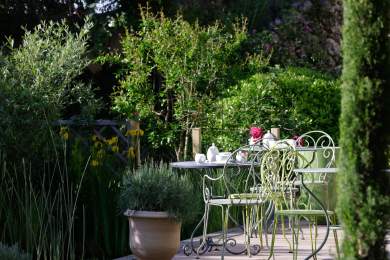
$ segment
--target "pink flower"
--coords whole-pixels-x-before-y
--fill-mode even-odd
[[[257,139],[262,137],[263,135],[263,129],[261,128],[255,127],[251,127],[250,130],[250,134],[252,138]]]
[[[296,146],[304,146],[304,139],[297,135],[295,135],[291,138],[296,141]]]

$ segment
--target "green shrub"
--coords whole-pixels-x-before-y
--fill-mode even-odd
[[[15,47],[11,38],[0,54],[0,131],[3,135],[0,139],[0,147],[9,157],[14,156],[17,160],[22,157],[36,158],[38,154],[50,153],[47,144],[50,139],[49,129],[53,121],[59,119],[65,108],[71,105],[81,105],[81,110],[84,115],[92,115],[98,106],[90,87],[82,83],[78,78],[90,60],[86,57],[88,34],[91,25],[87,22],[79,33],[72,33],[65,23],[51,23],[38,25],[33,31],[26,31],[22,43],[19,47]]]
[[[17,245],[9,246],[7,246],[3,244],[0,241],[0,259],[5,260],[28,260],[33,259],[27,254],[23,253]]]
[[[266,72],[256,74],[240,82],[235,86],[229,88],[226,97],[209,106],[207,120],[202,123],[204,130],[203,140],[206,147],[214,142],[224,149],[232,150],[247,142],[249,135],[249,126],[256,125],[268,129],[272,127],[282,127],[282,137],[290,137],[294,134],[300,134],[310,130],[319,129],[327,132],[337,140],[338,134],[338,119],[340,111],[340,95],[339,82],[323,74],[304,68],[271,68]]]
[[[241,45],[246,38],[246,23],[236,23],[230,33],[225,27],[218,23],[205,27],[198,24],[191,25],[180,16],[174,19],[165,18],[163,14],[155,16],[141,8],[142,21],[138,31],[129,32],[122,41],[123,55],[108,58],[123,65],[121,77],[123,79],[114,100],[114,110],[130,118],[134,112],[139,113],[144,125],[149,143],[154,150],[163,147],[167,150],[175,150],[177,159],[181,159],[188,154],[187,150],[189,142],[190,128],[195,125],[203,115],[205,105],[209,100],[217,98],[224,90],[228,80],[234,74],[232,67],[238,63],[247,61],[250,69],[258,69],[262,64],[268,61],[259,54],[254,55],[249,58],[239,56]]]
[[[177,173],[172,172],[172,169],[163,164],[153,166],[153,162],[142,166],[134,172],[128,172],[122,182],[122,189],[119,201],[119,205],[122,212],[128,209],[132,210],[155,211],[166,211],[171,215],[185,222],[190,221],[195,216],[197,207],[196,203],[198,200],[194,198],[194,191],[193,186],[189,179],[183,176],[179,177]]]
[[[80,227],[75,230],[75,236],[81,244],[83,239],[85,246],[85,258],[111,259],[130,254],[128,243],[128,229],[127,224],[122,215],[118,214],[117,202],[120,192],[120,188],[119,184],[123,176],[124,164],[110,152],[110,148],[107,147],[98,140],[89,143],[88,139],[91,140],[90,136],[83,133],[85,138],[75,137],[68,140],[70,150],[69,167],[68,175],[72,176],[72,183],[79,183],[82,179],[83,185],[79,195],[78,205],[76,212],[75,226]],[[83,174],[84,169],[90,155],[90,163]]]
[[[343,226],[344,239],[343,244],[343,259],[389,259],[386,240],[389,226],[390,206],[390,194],[388,176],[381,171],[387,166],[386,155],[390,141],[389,127],[390,123],[389,117],[390,109],[389,103],[390,97],[389,66],[390,56],[388,40],[390,25],[389,15],[390,1],[370,0],[344,0],[343,47],[342,100],[340,122],[340,147],[339,172],[337,176],[338,192],[338,215]]]

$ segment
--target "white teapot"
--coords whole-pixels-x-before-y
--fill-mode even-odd
[[[212,143],[212,146],[208,148],[207,155],[207,159],[209,162],[213,162],[216,161],[216,157],[219,153],[219,151],[217,147],[216,147],[214,143]]]

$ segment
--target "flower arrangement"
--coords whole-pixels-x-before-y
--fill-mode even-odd
[[[250,130],[250,136],[251,136],[249,140],[249,144],[252,145],[259,141],[263,136],[264,134],[263,129],[258,127],[251,127]]]
[[[295,139],[295,145],[299,147],[305,146],[304,145],[304,138],[303,138],[298,135],[294,135],[292,138],[294,141]]]

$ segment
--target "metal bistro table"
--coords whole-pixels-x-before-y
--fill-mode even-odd
[[[175,162],[169,164],[172,168],[179,169],[196,169],[200,170],[209,169],[216,169],[220,168],[220,169],[224,168],[225,164],[225,162],[210,162],[198,163],[194,161],[183,161],[179,162]]]
[[[177,162],[170,163],[171,168],[181,170],[197,170],[201,172],[204,171],[209,172],[231,166],[251,167],[253,165],[250,163],[237,163],[233,162],[229,163],[223,162],[210,162],[198,163],[194,161],[183,161]],[[196,232],[204,221],[204,214],[201,219],[193,231],[190,238],[190,244],[183,245],[183,250],[184,254],[188,256],[192,254],[192,252],[196,253],[197,249],[194,243],[194,237]],[[217,251],[218,246],[219,248],[223,244],[213,241],[213,237],[209,236],[206,240],[206,244],[201,250],[199,254],[201,255],[207,252],[211,252],[214,247]],[[225,249],[230,253],[235,254],[241,254],[242,252],[238,253],[230,250],[226,247]],[[237,221],[229,215],[229,218],[237,225],[239,225]],[[232,243],[236,244],[235,238],[229,238],[228,240]]]
[[[327,241],[329,235],[330,229],[330,221],[329,217],[328,212],[324,205],[312,191],[305,184],[303,175],[306,174],[336,174],[338,170],[338,168],[297,168],[299,169],[294,169],[294,172],[301,176],[301,184],[303,188],[307,191],[318,204],[324,212],[325,217],[326,221],[327,230],[323,241],[321,244],[313,253],[304,259],[309,259],[318,253],[323,247]]]

